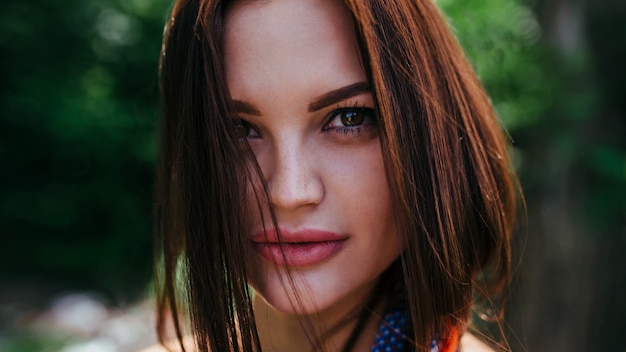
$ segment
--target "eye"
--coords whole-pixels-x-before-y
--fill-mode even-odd
[[[374,109],[359,107],[352,108],[341,108],[333,111],[328,122],[324,128],[325,130],[336,129],[351,129],[371,125],[375,123]]]
[[[254,125],[243,119],[237,119],[235,123],[235,133],[236,137],[241,139],[246,138],[250,139],[253,138],[257,138],[262,137]]]

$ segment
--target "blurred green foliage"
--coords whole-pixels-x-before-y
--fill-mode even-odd
[[[537,45],[542,35],[540,26],[536,17],[530,8],[521,1],[507,1],[475,0],[470,3],[462,1],[440,0],[439,2],[443,10],[449,17],[461,43],[493,100],[504,126],[511,130],[530,125],[539,120],[549,104],[550,86],[545,84],[545,68],[542,64],[540,51]]]
[[[5,1],[0,4],[0,98],[2,109],[0,116],[0,154],[2,161],[0,172],[0,218],[4,243],[0,248],[0,258],[3,279],[28,278],[64,283],[67,288],[98,289],[114,295],[125,294],[141,287],[149,276],[151,261],[151,207],[155,146],[155,128],[158,117],[157,61],[160,48],[160,39],[169,1],[69,1],[33,0],[29,1]]]
[[[130,299],[144,288],[150,276],[151,258],[152,189],[158,121],[157,62],[163,25],[171,2],[163,0],[5,0],[0,5],[0,226],[3,242],[0,248],[0,290],[19,282],[34,282],[60,289],[98,289],[120,300]],[[523,257],[510,310],[514,350],[548,351],[623,350],[623,342],[605,336],[619,336],[626,323],[626,85],[626,4],[609,0],[585,1],[509,0],[439,0],[470,60],[478,72],[513,143],[512,155],[526,194],[528,217],[523,244]]]

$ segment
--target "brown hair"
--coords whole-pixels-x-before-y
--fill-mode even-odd
[[[398,276],[407,301],[411,325],[408,336],[416,351],[428,351],[431,338],[437,335],[444,341],[452,327],[464,332],[474,303],[483,303],[498,316],[507,293],[510,271],[510,239],[515,216],[515,179],[511,172],[507,156],[507,144],[488,98],[437,8],[428,0],[345,0],[353,15],[378,114],[381,143],[398,231],[406,246],[398,262],[386,274]],[[246,277],[245,248],[245,187],[260,173],[249,150],[237,139],[222,62],[223,13],[229,1],[209,0],[177,0],[165,32],[161,61],[161,84],[163,108],[162,141],[157,190],[156,266],[159,337],[164,338],[166,321],[171,318],[182,347],[181,313],[188,313],[197,348],[202,351],[242,351],[260,350]]]

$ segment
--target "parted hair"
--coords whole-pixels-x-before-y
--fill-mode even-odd
[[[462,333],[466,329],[472,309],[483,309],[499,320],[508,293],[511,261],[510,242],[516,215],[517,183],[507,156],[508,143],[486,93],[437,7],[430,0],[345,0],[353,16],[363,59],[374,99],[381,145],[396,224],[404,249],[398,261],[384,274],[394,280],[394,287],[400,287],[408,308],[410,320],[408,340],[415,351],[429,351],[431,338],[438,335],[443,342],[453,328]],[[176,0],[164,34],[160,68],[162,107],[161,143],[156,192],[155,261],[159,338],[164,339],[170,321],[181,344],[186,330],[190,333],[198,351],[261,351],[251,303],[251,291],[247,284],[246,254],[249,187],[261,173],[249,148],[237,137],[223,63],[223,16],[232,1],[208,0]],[[256,194],[257,203],[267,201],[267,190],[262,185]],[[391,295],[393,290],[383,288],[380,294]]]

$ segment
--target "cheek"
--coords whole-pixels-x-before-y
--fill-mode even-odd
[[[248,167],[248,177],[240,181],[245,189],[245,210],[246,212],[242,218],[244,219],[248,219],[248,226],[254,227],[261,217],[261,214],[267,214],[269,201],[266,193],[265,192],[266,185],[262,174],[257,173],[255,164],[254,166],[250,160],[250,164]]]
[[[373,246],[379,246],[380,251],[392,255],[401,251],[401,242],[397,234],[392,208],[392,202],[382,155],[378,142],[366,148],[362,148],[350,153],[335,152],[331,160],[333,171],[326,174],[327,195],[334,213],[344,218],[344,224],[350,227],[351,232],[368,235],[367,243],[360,242],[362,246],[367,246],[367,252],[371,251]]]
[[[359,208],[369,208],[373,203],[377,203],[379,207],[385,207],[390,206],[389,189],[383,160],[379,144],[376,142],[366,147],[360,148],[350,151],[336,151],[328,153],[329,157],[328,161],[330,170],[326,178],[325,183],[330,184],[333,192],[341,194],[343,198],[347,197],[349,201]]]

